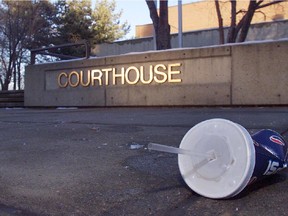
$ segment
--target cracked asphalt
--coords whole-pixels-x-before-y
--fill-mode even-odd
[[[287,143],[288,137],[288,107],[172,107],[168,108],[164,107],[144,108],[93,108],[23,109],[0,109],[0,216],[62,216],[113,215],[205,215],[288,215],[288,169],[269,177],[248,187],[236,197],[229,199],[215,200],[202,197],[190,190],[185,184],[178,169],[177,155],[152,151],[147,150],[147,143],[152,142],[178,147],[185,133],[196,124],[204,120],[215,118],[223,118],[231,120],[244,126],[251,134],[261,129],[267,128],[275,130],[283,135]]]

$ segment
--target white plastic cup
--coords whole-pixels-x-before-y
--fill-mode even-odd
[[[264,172],[259,174],[260,167],[263,170],[263,165],[269,167],[272,163],[270,159],[274,156],[267,154],[263,160],[263,151],[257,156],[258,149],[255,149],[253,142],[259,145],[259,143],[255,142],[245,128],[240,125],[228,120],[222,119],[211,119],[197,124],[186,133],[181,142],[178,148],[205,154],[212,154],[215,159],[211,160],[207,160],[207,158],[195,157],[185,154],[178,154],[178,163],[181,175],[186,183],[192,190],[201,195],[206,197],[215,199],[228,198],[232,197],[238,194],[248,185],[250,181],[257,179],[266,174]],[[286,167],[288,163],[283,163],[280,167],[274,168],[279,170]],[[258,134],[256,138],[263,136],[262,134]],[[262,149],[266,149],[264,145]]]

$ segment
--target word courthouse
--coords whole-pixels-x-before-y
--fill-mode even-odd
[[[172,64],[158,64],[154,65],[142,66],[116,67],[112,67],[99,69],[75,70],[68,72],[61,72],[58,76],[58,86],[61,88],[71,87],[74,88],[80,86],[87,87],[91,86],[114,85],[122,85],[129,84],[127,85],[143,84],[160,83],[158,84],[167,83],[182,83],[181,74],[181,63],[174,63]]]

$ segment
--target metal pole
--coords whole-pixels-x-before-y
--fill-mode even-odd
[[[183,46],[183,39],[182,30],[183,32],[182,27],[182,0],[178,0],[178,38],[179,48],[182,48]]]

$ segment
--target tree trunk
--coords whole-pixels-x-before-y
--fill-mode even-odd
[[[10,76],[8,74],[8,72],[4,80],[4,82],[2,88],[3,91],[7,91],[8,90],[11,78],[11,75]],[[11,72],[10,72],[10,74],[13,74]]]
[[[14,60],[13,65],[13,80],[14,78],[13,86],[13,90],[16,90],[17,74],[16,71],[16,63]]]
[[[17,75],[18,79],[17,82],[18,90],[22,89],[21,88],[21,79],[22,81],[21,72],[21,67],[22,57],[18,57],[20,58],[18,62],[17,63]]]
[[[160,50],[165,49],[169,49],[171,48],[170,37],[170,26],[168,20],[168,1],[160,1],[160,9],[159,24],[157,32],[158,32],[158,36],[157,49]]]
[[[0,77],[0,80],[1,90],[3,90],[4,84],[2,80],[2,77]]]
[[[237,36],[238,32],[236,30],[236,1],[232,0],[230,1],[231,3],[231,22],[230,27],[228,32],[227,41],[229,43],[235,43],[236,41]]]
[[[219,28],[219,42],[220,44],[224,44],[225,42],[224,35],[223,20],[221,13],[219,4],[219,0],[215,0],[216,13],[217,13]]]
[[[168,22],[168,1],[160,1],[160,11],[159,15],[158,15],[156,6],[154,1],[148,0],[146,0],[146,2],[150,12],[150,17],[152,20],[156,36],[156,42],[157,50],[169,49],[171,48],[170,35],[170,26]]]
[[[156,6],[154,1],[152,1],[146,0],[147,5],[149,9],[150,15],[151,20],[152,18],[153,26],[155,30],[158,29],[159,18]]]
[[[261,0],[258,4],[256,1],[250,1],[247,13],[245,15],[243,18],[243,23],[238,40],[238,42],[243,42],[245,41],[248,34],[249,29],[251,24],[252,19],[256,10],[258,6],[261,2]]]

